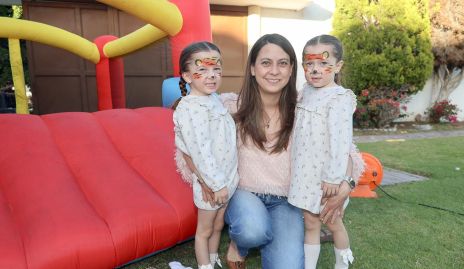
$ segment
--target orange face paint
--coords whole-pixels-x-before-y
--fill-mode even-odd
[[[220,77],[222,74],[222,67],[221,69],[222,62],[220,58],[218,57],[213,57],[209,58],[197,59],[194,60],[194,64],[198,67],[198,71],[192,74],[192,78],[195,79],[199,79],[203,77],[204,76],[208,76],[209,72],[208,69],[212,69],[214,75]]]
[[[304,57],[305,60],[324,60],[328,58],[329,58],[330,55],[329,52],[325,51],[323,53],[319,54],[305,54]]]
[[[332,67],[328,67],[324,69],[324,72],[327,74],[332,72],[333,70],[333,68]]]
[[[196,66],[203,66],[205,67],[217,65],[221,66],[222,64],[221,58],[213,57],[211,58],[197,59],[194,61]]]

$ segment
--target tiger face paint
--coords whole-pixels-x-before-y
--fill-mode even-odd
[[[338,60],[334,57],[333,50],[333,46],[329,44],[318,44],[309,46],[304,49],[303,62],[303,68],[305,73],[305,77],[308,83],[314,87],[317,88],[331,87],[336,85],[335,80],[335,74],[338,73],[344,62]]]
[[[195,79],[199,79],[208,74],[207,73],[208,66],[213,68],[213,75],[218,76],[222,76],[222,60],[218,57],[210,57],[212,58],[194,59],[194,61],[193,61],[199,72],[197,72],[193,73],[193,78]]]
[[[208,95],[214,92],[216,92],[222,80],[222,60],[219,53],[216,51],[203,51],[192,54],[190,61],[188,65],[188,72],[184,72],[182,75],[187,83],[189,83],[191,90],[191,94],[196,95]]]

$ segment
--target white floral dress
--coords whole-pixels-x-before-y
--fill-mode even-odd
[[[220,206],[213,207],[202,199],[201,185],[199,184],[198,179],[187,166],[182,154],[183,153],[191,157],[195,166],[205,183],[215,192],[225,187],[228,187],[229,199],[233,195],[239,180],[237,169],[238,165],[236,141],[236,130],[234,121],[220,100],[217,94],[212,94],[207,96],[195,96],[189,95],[182,98],[177,107],[173,115],[175,138],[175,143],[177,148],[176,155],[176,163],[180,172],[185,180],[192,184],[194,200],[195,205],[199,208],[207,210],[214,210],[219,208]]]
[[[302,99],[297,105],[291,152],[292,157],[291,182],[288,199],[290,203],[298,207],[318,215],[322,209],[321,204],[322,192],[321,185],[322,181],[338,185],[345,177],[348,164],[348,159],[353,149],[352,142],[352,118],[356,103],[356,97],[352,91],[339,86],[317,90],[306,84],[303,90]]]

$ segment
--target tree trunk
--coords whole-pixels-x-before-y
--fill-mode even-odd
[[[448,99],[451,94],[460,84],[464,78],[464,72],[463,68],[454,68],[450,73],[450,71],[445,64],[442,64],[437,71],[433,73],[432,93],[430,101],[430,105],[440,101]]]

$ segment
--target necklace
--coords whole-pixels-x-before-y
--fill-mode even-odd
[[[277,112],[277,110],[275,110],[271,118],[271,116],[268,116],[269,118],[265,123],[265,125],[264,123],[266,129],[269,129],[270,127],[270,123],[273,117],[274,117]],[[267,115],[267,113],[265,114]]]

